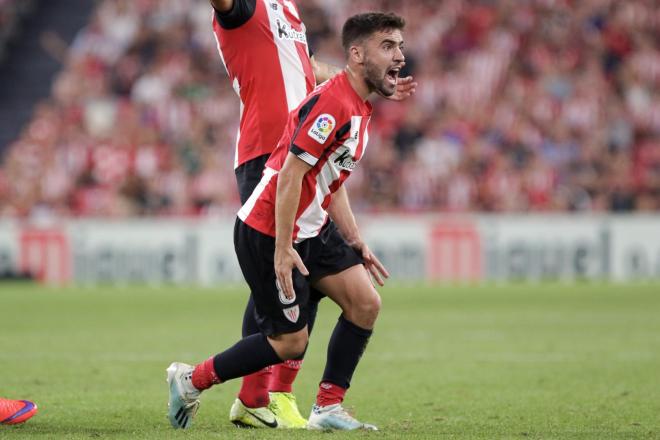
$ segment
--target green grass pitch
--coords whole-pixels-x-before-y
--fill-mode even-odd
[[[59,438],[310,439],[368,438],[373,439],[641,439],[660,438],[660,285],[562,284],[528,284],[472,286],[411,287],[393,286],[382,289],[383,307],[377,328],[355,376],[346,402],[360,418],[380,426],[379,433],[320,433],[301,431],[239,430],[228,422],[228,412],[239,384],[237,380],[217,387],[203,395],[201,407],[191,431],[174,432],[166,419],[167,390],[164,370],[172,360],[196,363],[237,341],[247,291],[242,287],[213,289],[133,287],[113,288],[47,288],[29,284],[0,284],[0,396],[34,399],[40,412],[22,427],[0,426],[0,439]],[[338,314],[337,306],[327,300],[322,303],[317,326],[295,390],[303,413],[308,414],[324,364],[327,340]]]

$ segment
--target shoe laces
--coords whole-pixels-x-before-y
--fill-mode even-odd
[[[192,371],[183,374],[181,378],[181,382],[183,386],[184,390],[184,394],[186,399],[193,400],[198,402],[199,394],[200,396],[200,391],[196,389],[192,383]]]
[[[340,405],[340,410],[339,412],[341,416],[342,417],[347,420],[355,420],[354,413],[354,411],[352,410],[347,409],[341,406]]]
[[[330,411],[333,415],[337,416],[345,420],[352,421],[357,421],[355,417],[354,416],[354,412],[352,408],[345,408],[341,405],[338,405],[337,407]]]
[[[185,409],[189,411],[192,411],[194,415],[195,414],[198,408],[200,403],[199,400],[193,400],[195,401],[188,402],[184,405]]]

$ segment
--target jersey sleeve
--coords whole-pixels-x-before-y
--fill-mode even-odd
[[[301,106],[298,112],[298,125],[292,138],[290,148],[291,152],[311,166],[314,166],[321,157],[324,151],[332,145],[335,139],[337,130],[344,122],[346,112],[334,98],[316,95],[308,99],[306,103]]]
[[[221,27],[225,29],[234,29],[239,27],[246,23],[254,14],[256,7],[256,0],[234,0],[232,7],[229,11],[223,13],[216,10],[215,12],[216,18]]]

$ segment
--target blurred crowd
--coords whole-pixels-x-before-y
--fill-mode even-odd
[[[340,27],[349,14],[369,10],[393,10],[406,17],[406,69],[420,83],[416,95],[402,104],[377,98],[371,124],[369,151],[347,184],[356,211],[404,210],[409,212],[660,211],[660,10],[654,0],[499,0],[418,0],[413,2],[378,0],[299,0],[310,44],[317,59],[341,66],[344,60],[339,41]],[[6,149],[0,171],[0,216],[64,215],[73,216],[210,215],[235,212],[239,202],[232,168],[238,120],[238,101],[225,74],[211,29],[211,10],[207,0],[103,0],[88,25],[70,47],[62,70],[53,84],[51,98],[40,104],[19,139]]]

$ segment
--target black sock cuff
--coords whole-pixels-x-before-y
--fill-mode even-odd
[[[264,334],[259,333],[244,338],[232,347],[219,354],[214,357],[213,366],[217,376],[224,382],[239,377],[256,372],[265,367],[281,363],[282,361]]]
[[[373,334],[373,330],[360,327],[345,318],[343,314],[341,314],[338,320],[340,324],[353,333],[361,337],[369,338]]]
[[[267,349],[270,353],[269,354],[269,358],[278,361],[270,365],[274,365],[278,363],[284,362],[284,360],[280,358],[274,348],[271,344],[268,339],[264,334],[260,334],[261,337],[265,345],[266,344],[267,345]]]

